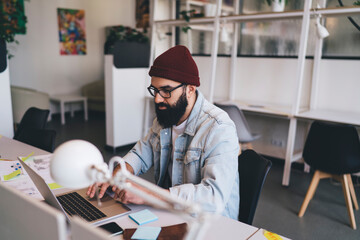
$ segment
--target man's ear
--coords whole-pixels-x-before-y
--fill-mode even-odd
[[[195,94],[196,90],[196,86],[194,85],[188,85],[187,91],[187,95],[189,99],[193,94]]]

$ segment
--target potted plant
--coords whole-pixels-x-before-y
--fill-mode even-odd
[[[15,38],[15,34],[26,34],[26,28],[27,18],[24,12],[24,2],[20,0],[8,0],[3,2],[0,11],[0,44],[2,48],[6,47],[6,43],[14,43],[18,44],[18,42]],[[14,56],[12,54],[8,54],[9,59]],[[7,49],[5,53],[8,53]]]
[[[273,12],[280,12],[284,11],[285,7],[285,5],[289,4],[288,3],[288,0],[265,0],[268,5],[271,6]]]
[[[105,54],[114,54],[114,65],[118,68],[127,68],[144,67],[148,67],[149,63],[150,53],[150,48],[149,37],[145,34],[147,34],[147,30],[140,31],[136,29],[126,26],[120,25],[106,28],[107,35],[105,44],[104,49]]]

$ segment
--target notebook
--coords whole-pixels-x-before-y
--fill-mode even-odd
[[[114,200],[113,198],[106,194],[104,196],[101,200],[102,205],[98,207],[96,198],[89,198],[86,194],[87,188],[82,189],[73,191],[55,196],[54,194],[41,176],[39,175],[23,161],[19,161],[34,183],[45,200],[45,202],[63,212],[66,216],[68,220],[70,216],[76,215],[91,223],[95,223],[97,224],[128,213],[128,212],[132,210],[125,205],[119,202]]]

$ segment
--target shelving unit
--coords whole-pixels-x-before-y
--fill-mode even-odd
[[[276,118],[287,119],[289,124],[285,156],[285,162],[282,185],[289,185],[291,165],[294,161],[301,159],[301,153],[294,153],[295,140],[297,127],[299,120],[319,120],[343,123],[356,125],[360,125],[360,100],[356,101],[356,106],[354,103],[353,109],[343,111],[341,107],[330,109],[323,109],[320,102],[318,101],[321,97],[319,93],[320,85],[325,83],[323,79],[321,82],[320,74],[325,72],[322,68],[322,64],[324,60],[321,59],[322,47],[322,40],[317,38],[314,60],[306,60],[307,47],[309,40],[310,19],[316,17],[319,13],[323,17],[346,16],[356,14],[360,14],[360,7],[322,8],[318,9],[312,8],[313,4],[312,0],[305,0],[304,5],[302,10],[279,12],[266,12],[251,14],[246,14],[232,13],[232,15],[222,16],[221,11],[223,8],[221,0],[216,0],[217,10],[215,17],[194,18],[188,23],[183,20],[178,19],[155,21],[153,23],[153,28],[164,26],[169,26],[173,27],[187,25],[194,26],[193,31],[205,29],[199,26],[206,24],[213,27],[206,27],[207,31],[213,31],[211,51],[211,59],[208,63],[206,70],[209,74],[209,79],[207,83],[208,90],[204,93],[209,101],[213,102],[215,98],[214,94],[216,83],[220,24],[224,22],[233,24],[233,31],[231,58],[229,70],[230,72],[228,81],[229,83],[228,96],[221,100],[215,100],[222,103],[232,103],[237,105],[241,109],[245,111]],[[297,59],[288,60],[293,68],[285,73],[290,76],[287,83],[287,88],[286,97],[281,98],[282,101],[270,101],[259,94],[258,99],[247,99],[237,93],[239,86],[245,86],[238,83],[248,80],[243,79],[239,71],[246,72],[248,69],[238,69],[242,67],[246,68],[246,63],[244,59],[237,56],[237,49],[239,24],[246,22],[289,20],[298,18],[301,22],[301,28],[299,49]],[[354,76],[360,76],[360,70],[356,67],[351,70]],[[187,1],[191,4],[196,4],[203,7],[206,3],[198,1]],[[240,0],[234,0],[234,7],[231,9],[239,9]],[[303,87],[310,85],[310,93]],[[151,52],[155,52],[155,41]],[[153,0],[155,5],[158,0]],[[325,1],[321,1],[324,7]],[[284,94],[279,91],[278,95]],[[277,61],[274,58],[270,61]],[[174,41],[170,44],[174,46]],[[272,70],[264,69],[269,72]],[[266,145],[264,149],[269,148]],[[356,93],[353,98],[357,97]]]

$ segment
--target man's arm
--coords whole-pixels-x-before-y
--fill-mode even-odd
[[[187,183],[170,188],[170,193],[184,199],[191,201],[195,201],[203,205],[204,210],[214,212],[218,206],[225,207],[229,200],[235,185],[233,184],[238,184],[238,157],[237,159],[239,148],[235,126],[225,123],[214,127],[209,134],[204,145],[203,154],[204,158],[202,167],[201,168],[201,180],[199,184]],[[188,165],[183,167],[191,167],[189,163]]]
[[[125,160],[127,170],[128,170],[133,174],[138,175],[139,173],[143,173],[147,171],[151,167],[153,163],[152,158],[153,154],[152,153],[152,149],[150,141],[153,135],[153,129],[156,120],[154,120],[153,126],[145,137],[137,142],[133,149],[129,151],[123,159]],[[88,188],[87,195],[91,198],[95,196],[95,191],[97,187],[100,187],[99,197],[102,198],[104,195],[107,189],[110,185],[107,183],[96,183]],[[119,190],[113,185],[113,192],[114,190],[117,197],[120,192],[115,190]],[[121,168],[118,165],[114,170],[113,175]]]

